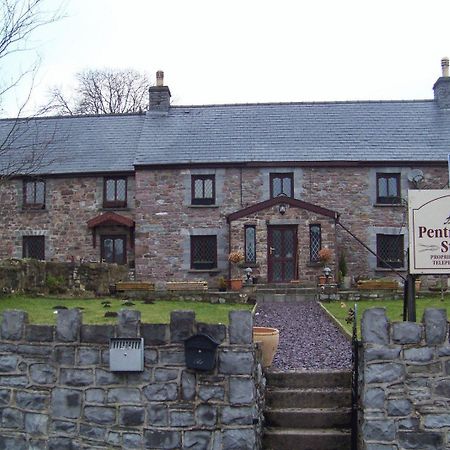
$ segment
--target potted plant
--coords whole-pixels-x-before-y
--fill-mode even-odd
[[[239,270],[238,266],[244,259],[244,254],[240,251],[233,251],[229,253],[228,259],[232,266],[232,270],[231,279],[229,280],[230,288],[233,290],[240,290],[243,285],[243,281],[242,276],[239,276]]]
[[[349,289],[351,286],[351,277],[348,276],[348,269],[346,261],[346,257],[344,252],[343,251],[340,255],[338,264],[339,270],[340,282],[342,283],[342,287],[345,289]]]
[[[224,277],[220,277],[218,281],[218,287],[220,292],[225,292],[227,289],[227,285],[226,281]]]
[[[327,267],[327,263],[332,260],[332,251],[327,247],[325,247],[318,251],[319,259],[324,266],[325,266],[323,270],[324,274],[319,276],[319,284],[326,284],[328,280],[329,276],[328,274],[331,273],[331,268]]]

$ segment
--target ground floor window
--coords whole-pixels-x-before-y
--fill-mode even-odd
[[[256,263],[256,227],[252,225],[247,225],[249,226],[245,226],[245,263]]]
[[[22,253],[23,258],[31,258],[41,260],[45,260],[45,236],[23,236]]]
[[[191,236],[191,269],[204,270],[217,268],[217,235],[202,235],[200,236]]]
[[[101,236],[101,255],[102,261],[109,263],[124,264],[126,263],[126,235],[115,235],[113,236]]]
[[[396,268],[400,268],[404,267],[404,234],[377,234],[377,254],[379,257],[377,260],[377,267],[384,268],[389,268],[389,266]]]
[[[317,262],[320,260],[319,256],[319,252],[322,248],[321,235],[321,224],[311,224],[310,227],[310,262]]]

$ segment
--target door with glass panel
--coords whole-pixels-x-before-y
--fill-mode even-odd
[[[297,226],[268,226],[268,281],[271,283],[279,283],[288,282],[297,278],[297,249],[298,245],[297,238]]]
[[[126,262],[126,235],[115,235],[111,236],[101,236],[101,256],[103,261],[108,263],[125,264]]]

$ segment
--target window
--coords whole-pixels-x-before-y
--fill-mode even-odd
[[[319,252],[322,248],[321,237],[321,225],[317,224],[313,224],[309,226],[310,236],[310,262],[319,262],[320,258],[319,257]]]
[[[213,269],[217,267],[217,236],[213,235],[209,235],[205,236],[191,236],[191,269],[204,270]]]
[[[400,173],[377,173],[377,203],[382,204],[398,204],[401,202],[400,189]]]
[[[102,261],[109,263],[114,263],[122,265],[126,263],[126,236],[122,235],[117,235],[113,236],[101,236],[101,255]]]
[[[245,262],[252,264],[256,263],[256,227],[252,225],[248,225],[244,227],[245,233]]]
[[[192,175],[191,179],[192,183],[191,191],[192,193],[192,205],[215,205],[215,175]]]
[[[39,209],[45,209],[45,182],[41,180],[25,180],[23,186],[23,204],[24,208]]]
[[[271,198],[273,198],[281,195],[285,195],[289,197],[294,197],[293,182],[293,173],[270,173],[270,192]]]
[[[386,263],[395,268],[400,268],[404,267],[404,236],[401,234],[390,235],[386,234],[377,234],[377,255],[383,260],[377,259],[377,267],[384,268],[390,268]]]
[[[22,251],[22,258],[31,258],[39,260],[45,260],[45,236],[23,236]]]
[[[104,185],[103,206],[106,208],[119,208],[127,206],[127,181],[126,177],[109,177],[104,179]]]

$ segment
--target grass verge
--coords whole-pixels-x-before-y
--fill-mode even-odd
[[[323,302],[322,305],[327,312],[334,317],[345,331],[352,334],[352,323],[347,323],[346,319],[349,317],[349,310],[354,308],[355,303],[357,304],[358,318],[358,335],[360,338],[360,325],[362,316],[365,310],[372,308],[385,308],[387,316],[391,321],[403,321],[403,299],[398,300],[366,300],[354,302]],[[450,302],[450,296],[445,296],[443,301],[440,297],[426,297],[416,300],[416,313],[417,321],[421,321],[425,308],[432,308],[447,309],[447,306]]]
[[[12,309],[27,311],[30,323],[43,324],[56,324],[55,306],[62,306],[68,308],[79,308],[82,312],[84,324],[99,324],[116,323],[117,319],[113,317],[104,317],[106,312],[116,312],[122,309],[135,309],[141,311],[141,323],[170,323],[170,312],[176,310],[194,310],[197,322],[228,324],[228,313],[232,310],[251,310],[254,305],[240,304],[213,304],[200,302],[180,301],[156,301],[151,304],[146,304],[141,300],[131,300],[132,306],[122,299],[110,298],[81,299],[47,298],[33,298],[21,296],[0,297],[0,314],[3,310]],[[109,302],[109,307],[105,307],[103,302]]]

